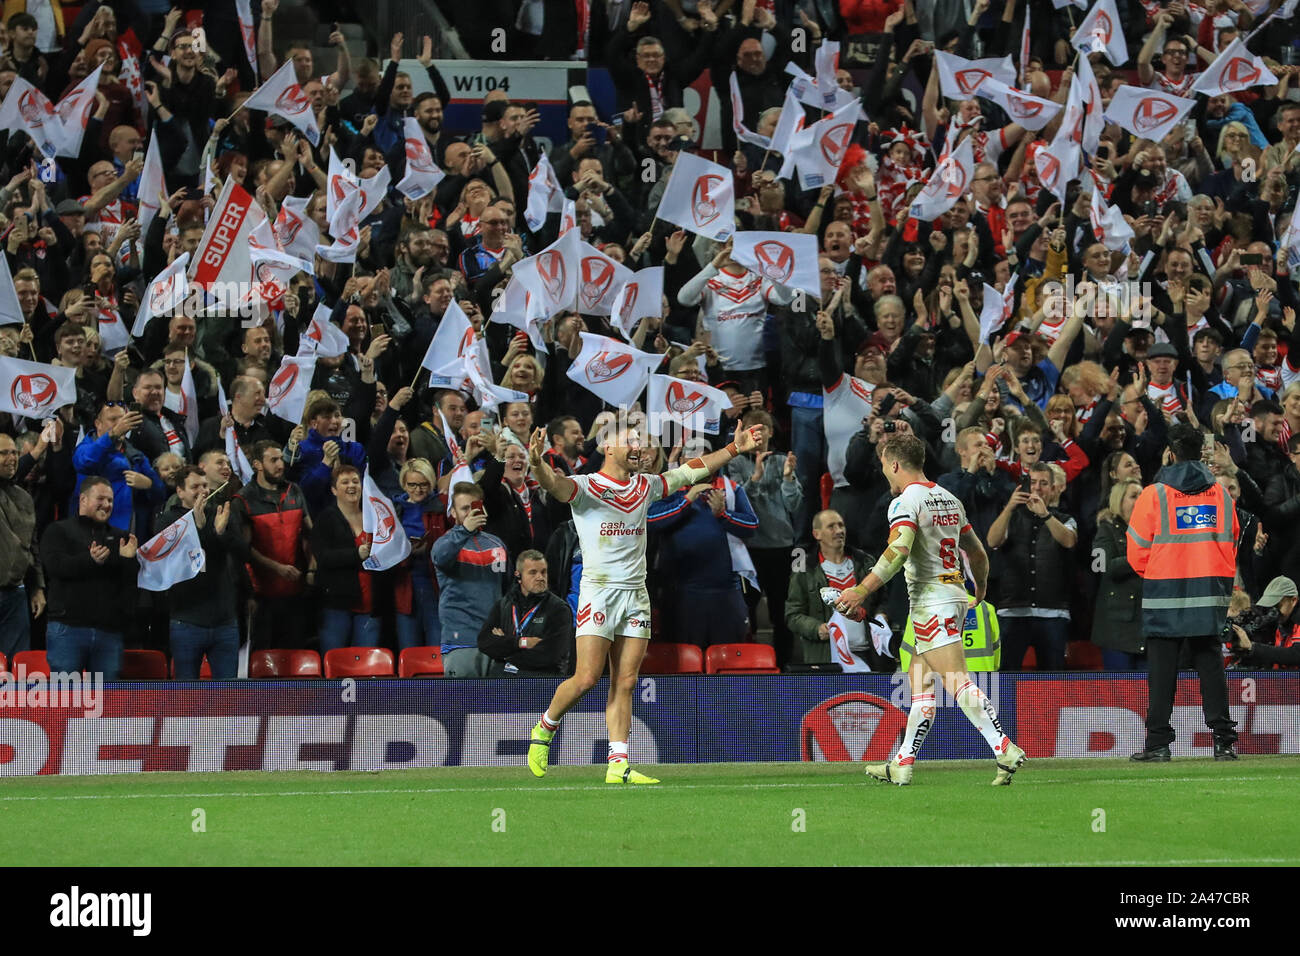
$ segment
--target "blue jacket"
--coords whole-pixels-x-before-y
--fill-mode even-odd
[[[443,654],[458,648],[476,647],[479,631],[496,601],[505,593],[511,580],[505,546],[499,539],[483,531],[471,535],[462,525],[456,525],[433,544],[432,555],[440,589],[439,607]]]
[[[78,477],[70,505],[70,513],[77,514],[77,501],[82,481],[87,477],[103,477],[111,482],[114,498],[113,510],[108,525],[135,533],[140,544],[153,534],[150,517],[156,507],[166,500],[167,494],[165,485],[146,456],[127,442],[119,449],[109,434],[97,437],[86,435],[73,452],[73,465]],[[129,470],[146,475],[154,482],[148,490],[133,491],[122,476]],[[133,512],[135,521],[132,525]]]
[[[1259,128],[1252,111],[1242,103],[1234,100],[1224,117],[1219,119],[1206,118],[1204,122],[1207,130],[1215,137],[1213,142],[1208,141],[1204,144],[1212,153],[1217,147],[1218,136],[1223,127],[1230,122],[1239,122],[1247,128],[1251,144],[1258,148],[1265,149],[1270,145],[1268,139]]]
[[[350,464],[363,471],[366,461],[366,452],[364,446],[356,442],[349,442],[336,438],[324,438],[315,429],[311,429],[298,446],[298,458],[295,465],[296,475],[293,480],[299,485],[308,503],[310,512],[314,515],[333,503],[330,490],[332,470],[323,460],[323,448],[326,442],[338,442],[340,452],[338,460],[339,464]]]
[[[742,539],[752,537],[757,530],[758,520],[743,489],[737,486],[735,493],[735,508],[715,517],[704,495],[690,503],[686,501],[686,488],[650,506],[647,516],[648,531],[665,533],[661,540],[659,556],[660,565],[669,580],[696,590],[739,590],[739,578],[732,565],[728,533]]]

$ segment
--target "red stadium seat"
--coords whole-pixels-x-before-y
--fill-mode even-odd
[[[318,653],[313,650],[270,649],[251,653],[249,661],[249,678],[305,678],[322,676],[322,662]]]
[[[28,675],[42,674],[47,677],[51,674],[45,650],[39,651],[28,650],[15,653],[12,663],[15,674],[19,668],[23,667]]]
[[[166,680],[168,676],[168,662],[166,656],[159,650],[127,649],[123,651],[119,680]]]
[[[828,472],[823,474],[820,480],[819,486],[821,501],[821,509],[825,510],[829,508],[830,502],[834,487],[834,477]]]
[[[776,674],[781,673],[776,665],[774,648],[768,645],[758,644],[722,644],[708,648],[705,658],[706,673],[713,674],[721,673],[738,674]]]
[[[325,678],[350,677],[390,677],[395,675],[395,659],[393,653],[386,648],[346,647],[328,650],[324,657],[324,674]]]
[[[640,669],[640,673],[661,675],[674,674],[704,674],[704,657],[701,649],[691,644],[650,641]]]
[[[0,653],[0,674],[4,673],[8,671],[8,662],[6,656],[2,653]]]
[[[1068,642],[1066,652],[1066,667],[1070,670],[1103,671],[1103,663],[1100,649],[1088,639]]]
[[[205,654],[201,662],[199,677],[200,680],[212,680],[212,675],[211,668]],[[172,679],[175,679],[175,662],[173,658],[170,664],[169,674]]]
[[[444,672],[440,646],[419,646],[404,649],[400,652],[398,666],[398,676],[404,678],[431,676],[443,676]]]

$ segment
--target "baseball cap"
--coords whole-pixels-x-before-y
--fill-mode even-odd
[[[859,356],[874,348],[886,354],[889,352],[889,341],[883,333],[879,332],[874,332],[867,337],[859,348],[858,352]]]
[[[1034,333],[1026,331],[1013,331],[1006,337],[1005,344],[1009,347],[1017,344],[1022,341],[1026,344],[1032,346]]]
[[[1148,350],[1147,357],[1148,359],[1164,357],[1177,359],[1178,355],[1177,351],[1171,344],[1161,342],[1155,344]]]
[[[1296,583],[1291,579],[1285,576],[1276,576],[1268,585],[1257,603],[1260,607],[1276,607],[1285,597],[1300,597]]]
[[[58,203],[55,209],[56,216],[86,215],[85,207],[74,199],[66,199]]]
[[[1136,335],[1153,335],[1151,327],[1145,324],[1140,324],[1134,323],[1125,333],[1126,337]]]

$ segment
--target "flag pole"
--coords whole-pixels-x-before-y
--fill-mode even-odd
[[[409,387],[414,391],[420,375],[424,370],[424,366],[422,364],[417,370],[413,378]]]

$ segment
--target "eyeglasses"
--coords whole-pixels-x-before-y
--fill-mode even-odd
[[[1164,51],[1164,55],[1169,56],[1188,56],[1188,51],[1183,48],[1169,48]]]
[[[405,482],[405,487],[412,490],[427,490],[432,487],[430,483],[426,481],[421,481],[409,480]]]
[[[1252,370],[1256,368],[1255,363],[1251,362],[1246,363],[1240,363],[1229,366],[1225,366],[1225,370]]]

